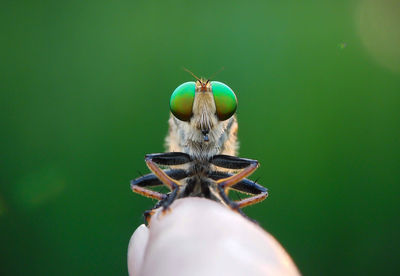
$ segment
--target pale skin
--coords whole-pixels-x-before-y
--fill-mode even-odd
[[[171,210],[166,213],[158,212],[153,215],[149,226],[142,225],[137,228],[131,238],[128,249],[128,267],[129,275],[149,276],[167,275],[228,275],[232,276],[239,275],[300,275],[293,261],[285,250],[270,234],[254,223],[219,203],[204,198],[183,198],[175,201],[171,206]]]

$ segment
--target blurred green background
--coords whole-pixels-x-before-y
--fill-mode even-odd
[[[162,152],[169,113],[169,97],[178,84],[194,79],[182,69],[182,65],[207,78],[224,66],[215,79],[228,84],[236,92],[239,102],[238,108],[240,156],[260,160],[261,166],[253,178],[261,177],[259,182],[270,189],[270,197],[262,203],[245,210],[248,215],[257,220],[284,245],[304,275],[394,275],[399,273],[400,115],[400,8],[399,1],[358,0],[354,1],[257,1],[225,1],[2,1],[0,12],[1,32],[0,57],[0,155],[0,275],[126,275],[126,252],[130,235],[142,221],[141,213],[155,202],[132,193],[129,188],[129,180],[148,172],[143,159],[145,153]]]

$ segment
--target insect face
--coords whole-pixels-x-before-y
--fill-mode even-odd
[[[196,117],[204,115],[202,114],[207,114],[220,121],[224,121],[230,118],[235,113],[237,106],[237,101],[236,96],[230,87],[221,82],[200,79],[196,82],[187,82],[177,87],[173,93],[170,100],[170,107],[171,111],[176,118],[182,121],[190,121],[193,116]]]
[[[182,151],[195,156],[207,158],[218,153],[224,153],[234,155],[237,147],[236,142],[237,123],[234,115],[237,107],[237,101],[236,96],[232,90],[227,85],[217,81],[210,81],[198,78],[197,82],[187,82],[177,87],[171,96],[170,103],[170,109],[172,114],[170,120],[170,133],[167,139],[168,151]]]

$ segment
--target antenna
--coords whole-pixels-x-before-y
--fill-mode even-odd
[[[214,78],[217,74],[224,70],[224,66],[222,66],[219,70],[214,73],[209,79],[210,80]]]
[[[184,70],[189,73],[197,80],[200,82],[201,82],[201,79],[199,78],[192,72],[188,69],[184,67],[182,67],[183,69]]]

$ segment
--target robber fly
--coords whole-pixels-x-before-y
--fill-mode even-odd
[[[237,106],[236,96],[230,87],[220,82],[197,78],[191,71],[197,82],[186,82],[177,87],[170,97],[170,106],[169,133],[166,138],[167,153],[146,154],[145,161],[152,173],[140,177],[131,181],[131,189],[138,194],[159,200],[153,209],[145,212],[145,218],[148,223],[156,208],[162,207],[164,212],[175,199],[187,197],[202,197],[217,201],[241,213],[241,208],[264,200],[269,195],[266,188],[246,178],[256,170],[259,165],[258,161],[236,157],[238,147],[237,136],[238,125],[235,114]],[[233,201],[227,196],[230,188],[253,196],[237,201]],[[165,184],[169,189],[170,193],[164,194],[147,188]],[[159,166],[168,166],[169,170],[164,170]]]

